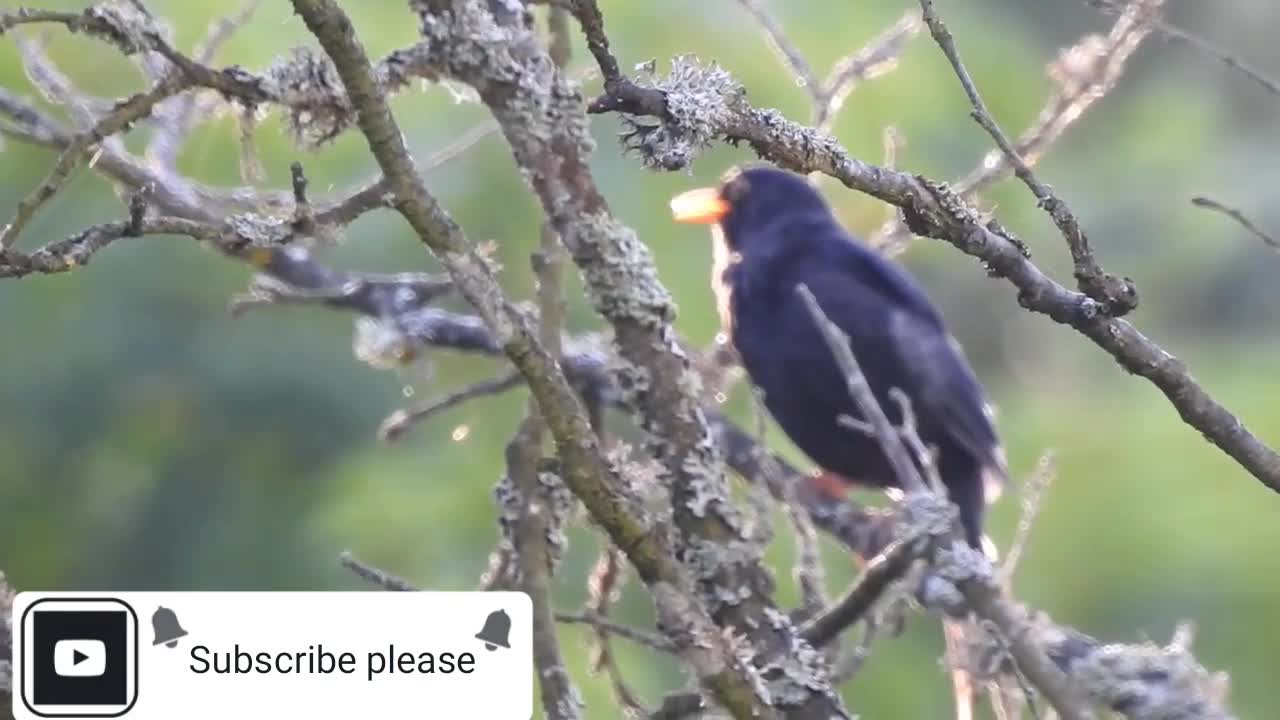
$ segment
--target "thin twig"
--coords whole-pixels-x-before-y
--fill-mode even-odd
[[[1006,586],[1010,585],[1014,574],[1027,545],[1033,524],[1043,504],[1044,495],[1056,475],[1055,453],[1050,450],[1042,454],[1035,470],[1025,483],[1020,494],[1022,510],[1018,525],[1000,570]]]
[[[157,128],[146,150],[146,157],[160,167],[174,171],[179,151],[190,132],[200,118],[206,115],[199,110],[213,106],[214,97],[190,91],[163,103],[156,111]],[[207,65],[213,62],[222,46],[249,22],[261,4],[263,0],[246,0],[238,11],[211,24],[204,39],[194,54],[194,61],[200,64]]]
[[[852,92],[864,81],[880,76],[894,69],[900,56],[907,46],[907,42],[916,36],[920,29],[920,15],[915,12],[907,12],[895,23],[869,42],[860,50],[836,62],[822,85],[822,100],[818,103],[813,116],[814,126],[821,131],[829,130],[835,118]]]
[[[917,539],[908,538],[896,541],[868,562],[850,588],[837,602],[801,627],[801,635],[816,647],[822,647],[836,639],[839,634],[863,619],[890,585],[904,575],[922,551],[922,543]]]
[[[338,559],[341,564],[361,578],[388,591],[397,591],[414,592],[419,590],[406,580],[368,564],[358,559],[349,551],[344,551]]]
[[[832,671],[832,682],[841,687],[856,676],[864,666],[871,654],[871,647],[880,632],[881,624],[875,618],[865,617],[860,624],[863,629],[862,635],[853,646],[843,650],[835,662]]]
[[[613,621],[597,614],[588,612],[577,613],[561,612],[555,612],[555,618],[557,622],[572,624],[585,624],[637,643],[661,652],[672,653],[675,649],[671,641],[661,635]]]
[[[877,401],[851,349],[849,337],[829,319],[810,290],[804,284],[797,286],[796,291],[807,305],[809,313],[821,332],[833,356],[843,373],[847,388],[863,416],[863,421],[869,423],[903,489],[909,492],[924,491],[928,489],[898,433]]]
[[[825,89],[821,81],[797,46],[792,43],[780,24],[765,6],[765,0],[737,0],[738,4],[744,8],[756,21],[762,29],[769,44],[784,60],[800,84],[811,97],[812,102],[817,106],[826,103]]]
[[[918,33],[920,25],[919,13],[909,13],[858,51],[840,59],[832,67],[825,80],[818,77],[804,55],[786,34],[781,24],[765,6],[765,0],[736,0],[761,27],[768,43],[783,60],[810,97],[812,122],[816,129],[824,132],[829,130],[843,104],[859,83],[892,70],[907,41]]]
[[[183,88],[176,78],[171,76],[146,92],[136,94],[118,105],[112,112],[98,121],[91,130],[81,135],[61,154],[48,175],[34,190],[18,203],[17,210],[11,222],[0,231],[0,251],[8,249],[44,204],[60,191],[74,170],[93,147],[126,128],[139,119],[148,115],[157,104]]]
[[[1103,305],[1106,312],[1118,318],[1137,306],[1137,294],[1132,282],[1106,273],[1099,265],[1090,242],[1070,208],[1046,185],[1041,183],[996,122],[984,102],[971,75],[961,59],[952,34],[936,12],[933,0],[920,0],[924,20],[936,42],[950,63],[972,107],[971,117],[991,136],[1013,167],[1015,173],[1037,199],[1039,206],[1047,212],[1067,242],[1074,264],[1074,272],[1079,289]]]
[[[450,409],[473,399],[499,394],[522,384],[523,379],[519,372],[513,371],[499,377],[478,382],[456,391],[396,411],[389,415],[379,427],[378,435],[383,441],[392,442],[400,439],[415,425],[446,410]]]
[[[1157,17],[1155,21],[1155,28],[1159,34],[1168,40],[1186,45],[1208,56],[1241,73],[1271,94],[1280,95],[1280,83],[1264,74],[1255,67],[1243,59],[1217,47],[1202,38],[1175,26]],[[1110,14],[1124,12],[1115,0],[1084,0],[1085,3]]]
[[[562,532],[558,526],[565,518],[558,517],[548,490],[544,486],[538,469],[546,427],[535,401],[530,399],[530,408],[505,449],[508,478],[519,497],[511,539],[520,573],[520,588],[530,597],[533,607],[533,660],[539,677],[543,712],[547,720],[579,720],[582,716],[582,706],[579,694],[565,665],[556,631],[551,596],[552,577],[556,566],[550,539],[552,534]]]
[[[826,579],[821,557],[819,542],[813,520],[803,502],[795,498],[794,485],[787,501],[782,505],[794,532],[796,545],[796,559],[792,572],[801,593],[801,618],[807,618],[818,612],[827,602]]]
[[[1272,249],[1280,251],[1280,240],[1263,230],[1246,216],[1242,211],[1205,196],[1192,197],[1191,203],[1196,206],[1221,213],[1232,219]]]
[[[1116,87],[1130,58],[1152,29],[1153,12],[1142,12],[1142,3],[1134,2],[1119,17],[1105,37],[1092,34],[1085,35],[1074,45],[1060,52],[1058,58],[1048,66],[1047,73],[1053,82],[1054,89],[1033,122],[1019,137],[1015,145],[1017,156],[1033,168],[1053,145],[1096,104]],[[952,183],[953,189],[959,196],[971,201],[981,192],[1008,176],[1013,171],[1008,156],[998,147],[985,154],[976,167]],[[878,232],[873,244],[889,255],[896,255],[905,248],[912,235],[896,213]]]
[[[744,535],[763,549],[768,546],[773,537],[771,493],[767,483],[752,483],[747,489],[747,503],[750,507],[749,525]],[[766,437],[768,425],[768,416],[759,390],[752,386],[755,432],[755,441],[760,448],[767,447]],[[809,578],[813,577],[815,559],[812,557],[797,566],[797,571],[806,577],[801,583],[803,593]],[[800,553],[814,554],[817,550],[807,549],[800,545]],[[768,457],[762,460],[768,465]]]
[[[1009,654],[1016,664],[1018,669],[1046,698],[1063,720],[1083,720],[1094,716],[1077,695],[1063,669],[1047,652],[1033,628],[1033,620],[1026,609],[1002,594],[1002,588],[986,560],[977,551],[957,543],[944,552],[945,562],[952,563],[974,569],[981,567],[983,572],[969,575],[958,581],[956,585],[963,595],[968,606],[981,618],[993,624],[1007,641]]]

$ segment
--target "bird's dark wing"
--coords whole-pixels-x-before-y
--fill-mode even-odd
[[[918,418],[936,433],[943,433],[990,470],[984,480],[987,501],[997,498],[1007,475],[1006,464],[983,388],[967,363],[959,344],[949,335],[934,305],[906,271],[868,248],[854,245],[855,241],[845,236],[838,251],[835,243],[823,244],[828,250],[820,262],[807,263],[807,271],[795,276],[808,286],[829,318],[850,337],[853,350],[873,386],[879,386],[878,396],[887,413],[895,417],[897,408],[882,394],[895,385],[908,394]]]
[[[985,478],[987,500],[992,502],[998,495],[1008,475],[1006,460],[995,431],[993,415],[984,391],[968,364],[957,341],[944,330],[905,312],[894,312],[890,318],[889,329],[895,351],[913,387],[913,402],[917,404],[917,414],[934,419],[938,427],[983,463],[990,471]]]

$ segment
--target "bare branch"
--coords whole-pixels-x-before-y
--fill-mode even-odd
[[[213,105],[196,92],[187,92],[162,104],[153,115],[157,121],[157,129],[147,147],[146,156],[160,167],[172,170],[175,166],[179,151],[198,118],[205,114],[198,111],[201,107]],[[195,62],[206,65],[213,62],[222,46],[251,20],[263,0],[246,0],[241,8],[233,14],[216,21],[209,27],[206,37],[194,54]]]
[[[887,73],[896,67],[898,58],[906,48],[907,42],[916,36],[920,29],[920,15],[915,12],[906,12],[903,17],[858,51],[836,62],[822,85],[822,99],[817,107],[813,118],[816,129],[827,132],[850,94],[862,82]]]
[[[1027,544],[1034,521],[1042,506],[1044,495],[1056,475],[1055,453],[1051,450],[1045,452],[1041,457],[1034,472],[1024,485],[1020,496],[1022,511],[1014,537],[1011,541],[1000,571],[1007,587],[1010,583]]]
[[[504,298],[487,265],[479,258],[457,224],[447,215],[421,182],[369,61],[347,17],[333,0],[294,0],[294,6],[332,60],[356,114],[356,120],[393,191],[397,209],[446,266],[460,292],[475,306],[503,349],[524,376],[556,441],[565,469],[565,481],[583,501],[595,519],[628,556],[654,595],[659,614],[680,639],[682,654],[697,669],[704,684],[737,718],[768,715],[750,678],[722,642],[706,642],[716,625],[681,593],[691,585],[658,542],[658,537],[624,505],[617,490],[620,484],[604,460],[581,405],[555,361],[534,337],[528,324]],[[428,48],[443,65],[466,58],[448,52],[451,45],[475,39],[431,36]],[[471,58],[493,56],[495,49],[490,43],[485,52]],[[435,29],[447,31],[448,23],[440,22]]]
[[[1244,228],[1272,249],[1280,251],[1280,240],[1263,230],[1239,210],[1208,197],[1202,196],[1192,198],[1191,203],[1196,206],[1221,213],[1234,220]]]
[[[805,303],[813,320],[821,332],[836,362],[842,371],[849,392],[882,448],[902,488],[908,492],[921,492],[929,489],[912,459],[898,432],[891,423],[876,399],[851,349],[849,337],[828,318],[811,291],[805,285],[798,285],[796,291]]]
[[[669,653],[675,652],[675,646],[664,636],[612,621],[605,617],[594,613],[586,612],[578,613],[556,612],[555,618],[557,622],[572,624],[585,624],[606,632],[632,641],[658,651]]]
[[[951,64],[973,108],[972,118],[990,134],[1013,167],[1015,173],[1036,197],[1039,204],[1050,216],[1066,240],[1074,262],[1074,274],[1080,290],[1099,302],[1108,314],[1118,317],[1128,313],[1137,305],[1137,291],[1131,280],[1106,273],[1098,264],[1090,242],[1069,207],[1046,185],[1040,182],[990,114],[971,76],[960,57],[952,35],[935,10],[933,0],[920,0],[924,20],[935,40]],[[1153,10],[1164,0],[1145,0]]]
[[[1033,167],[1049,148],[1094,105],[1113,90],[1122,76],[1128,61],[1151,31],[1158,16],[1141,2],[1130,2],[1106,36],[1086,35],[1073,46],[1062,51],[1056,61],[1048,65],[1048,74],[1054,85],[1054,89],[1033,124],[1022,133],[1015,145],[1016,155]],[[1007,176],[1012,168],[1007,154],[999,147],[987,154],[977,168],[956,183],[956,189],[962,196],[970,197]]]
[[[45,52],[43,39],[32,39],[22,32],[13,36],[19,52],[27,78],[48,102],[63,108],[70,114],[74,125],[80,131],[86,131],[94,125],[99,116],[108,113],[114,103],[79,92],[68,77],[58,68]]]
[[[1207,41],[1187,31],[1172,25],[1160,18],[1155,18],[1155,28],[1161,36],[1172,42],[1185,44],[1195,50],[1217,60],[1228,67],[1241,73],[1271,94],[1280,95],[1280,83],[1264,74],[1250,63],[1235,55],[1216,47]],[[1083,0],[1089,5],[1111,14],[1123,13],[1123,8],[1114,0]]]
[[[1055,87],[1040,111],[1035,122],[1022,133],[1014,145],[1017,156],[1033,168],[1054,144],[1099,101],[1109,94],[1119,82],[1129,59],[1154,27],[1155,13],[1143,12],[1142,3],[1131,2],[1105,37],[1089,34],[1080,39],[1075,45],[1060,52],[1058,58],[1048,66],[1047,72]],[[1012,166],[1006,153],[997,147],[987,153],[973,170],[953,183],[953,191],[970,202],[980,193],[1012,173]],[[903,249],[912,236],[896,213],[877,233],[873,244],[889,255],[896,255]]]
[[[782,167],[803,173],[823,172],[848,186],[901,208],[913,233],[946,241],[967,254],[982,260],[991,274],[1008,279],[1018,290],[1019,305],[1076,329],[1113,357],[1125,370],[1149,380],[1162,391],[1186,423],[1197,430],[1271,490],[1280,492],[1280,454],[1265,444],[1197,382],[1183,363],[1123,319],[1110,316],[1100,302],[1082,293],[1071,291],[1053,280],[1030,261],[1026,246],[998,223],[985,219],[944,183],[870,164],[853,157],[831,137],[785,119],[778,111],[753,108],[718,73],[716,94],[702,97],[696,120],[704,125],[700,132],[730,142],[746,142],[761,156]],[[644,114],[646,109],[621,97],[598,105],[626,104],[629,112]],[[663,106],[656,117],[669,124],[674,122]],[[667,88],[658,91],[663,95],[689,91]],[[664,88],[661,80],[652,89]]]
[[[373,566],[367,564],[357,558],[349,551],[344,551],[339,558],[340,563],[359,577],[388,591],[411,592],[417,592],[417,588],[407,581]]]
[[[148,15],[121,11],[115,4],[98,4],[78,13],[20,10],[13,13],[0,13],[0,32],[17,25],[39,23],[60,23],[73,32],[83,32],[112,44],[127,56],[146,51],[157,53],[172,64],[185,87],[202,87],[216,90],[247,108],[274,103],[288,109],[291,129],[299,142],[312,147],[328,142],[352,126],[355,116],[351,102],[344,94],[334,68],[328,59],[307,49],[296,50],[291,57],[278,61],[260,75],[235,66],[219,70],[208,66],[178,51],[156,31]],[[384,93],[394,93],[408,87],[415,78],[434,78],[420,61],[424,48],[413,46],[390,53],[372,70],[377,87]]]
[[[816,106],[826,103],[826,89],[801,52],[788,38],[781,25],[765,6],[765,0],[736,0],[752,16],[761,27],[769,44],[784,60],[801,85],[811,97]]]
[[[905,538],[896,541],[870,560],[847,592],[836,603],[803,626],[801,632],[806,639],[817,647],[822,647],[836,639],[838,635],[864,618],[891,584],[904,576],[914,561],[923,553],[921,538]]]
[[[820,610],[827,602],[826,581],[815,525],[804,502],[797,497],[797,489],[793,482],[782,506],[794,532],[796,544],[796,559],[793,570],[793,575],[801,593],[800,617],[807,618]],[[769,483],[761,483],[761,490],[768,491]],[[770,458],[764,458],[763,462],[771,466]],[[768,472],[778,472],[772,466]]]
[[[437,414],[476,398],[499,394],[522,384],[522,376],[517,372],[512,372],[503,376],[475,383],[457,391],[394,412],[384,420],[378,431],[379,438],[391,443],[401,439],[412,426]]]
[[[557,473],[544,475],[539,469],[545,425],[534,401],[530,399],[530,409],[506,448],[508,479],[514,494],[515,512],[509,532],[519,571],[519,586],[531,599],[533,607],[533,656],[540,683],[543,714],[549,720],[575,720],[582,717],[582,699],[565,666],[556,632],[551,596],[552,575],[564,550],[563,525],[567,522],[568,508],[559,508],[555,494],[568,494]],[[552,537],[559,538],[560,547],[553,547]],[[509,516],[505,511],[501,516],[505,523]],[[544,476],[551,480],[544,487]]]
[[[548,475],[553,485],[546,488],[537,469],[547,429],[536,399],[530,398],[525,416],[506,449],[509,479],[522,502],[510,533],[520,572],[521,586],[532,599],[534,611],[534,659],[540,681],[543,714],[550,720],[576,720],[582,717],[583,702],[566,669],[557,638],[551,595],[551,580],[566,543],[563,528],[569,512],[558,512],[554,495],[567,492],[557,474]],[[560,270],[562,264],[555,231],[548,224],[540,233],[540,249],[531,258],[532,268],[538,280],[539,340],[551,356],[558,359],[561,353],[561,338],[565,309]],[[557,33],[566,34],[566,23],[562,16]],[[553,548],[552,537],[559,539],[560,547]],[[563,38],[558,42],[563,50]]]
[[[607,546],[601,549],[596,562],[587,578],[587,589],[588,597],[582,615],[606,621],[620,594],[621,586],[626,577],[625,557],[615,547]],[[614,694],[625,713],[629,716],[643,717],[649,712],[628,685],[614,656],[608,628],[595,622],[595,644],[592,649],[589,667],[591,672],[596,673],[603,671],[609,677]]]
[[[846,715],[835,692],[827,685],[821,655],[802,645],[797,657],[794,629],[768,596],[769,583],[758,546],[745,538],[743,523],[729,496],[728,485],[697,392],[697,381],[671,327],[675,309],[669,293],[658,279],[651,252],[634,231],[618,222],[595,182],[586,154],[591,146],[582,98],[545,54],[532,54],[537,41],[518,18],[471,3],[454,4],[440,0],[414,0],[410,6],[419,13],[430,65],[441,74],[472,85],[498,121],[530,187],[582,273],[589,300],[613,328],[625,405],[631,408],[642,430],[648,432],[647,449],[663,463],[662,484],[670,488],[680,546],[675,552],[687,561],[697,590],[717,626],[733,628],[751,643],[778,709],[801,716],[840,717]],[[570,7],[585,29],[600,21],[595,2],[584,0]],[[791,673],[767,673],[784,652],[800,667]],[[469,27],[490,27],[494,35],[480,39]],[[595,45],[588,31],[588,44],[597,58],[608,50]],[[607,88],[616,68],[602,66]]]
[[[121,103],[110,113],[97,122],[91,130],[78,137],[62,154],[45,180],[25,198],[19,202],[14,219],[0,233],[0,252],[11,247],[18,236],[43,205],[61,189],[73,171],[93,147],[150,113],[159,102],[179,91],[182,87],[175,77],[170,77],[146,92],[137,94]]]
[[[918,33],[920,25],[919,13],[909,13],[860,50],[837,61],[824,81],[819,78],[797,46],[789,39],[780,23],[765,7],[765,0],[738,0],[739,4],[752,16],[761,27],[768,43],[783,60],[810,97],[812,108],[812,123],[817,130],[824,132],[829,130],[837,114],[852,91],[863,81],[892,70],[907,41]]]

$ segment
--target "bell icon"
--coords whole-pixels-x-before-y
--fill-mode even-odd
[[[176,648],[178,639],[189,634],[180,625],[175,612],[169,608],[159,607],[152,616],[152,620],[155,638],[152,646],[163,644],[170,648]]]
[[[484,642],[487,650],[492,651],[499,647],[510,649],[508,637],[511,625],[511,619],[503,610],[499,609],[489,614],[482,629],[475,637]]]

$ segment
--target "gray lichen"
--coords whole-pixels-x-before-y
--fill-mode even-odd
[[[308,48],[295,48],[290,55],[276,60],[266,71],[264,88],[269,95],[288,108],[288,126],[296,141],[305,147],[315,147],[331,140],[355,123],[355,114],[332,61],[324,54]]]
[[[232,232],[246,244],[258,247],[271,247],[284,245],[294,237],[293,229],[289,221],[283,218],[252,213],[240,213],[228,218],[227,223]]]
[[[305,148],[313,148],[327,143],[354,125],[356,116],[344,87],[330,58],[317,50],[304,47],[293,49],[289,55],[276,59],[260,77],[236,68],[231,69],[240,81],[254,83],[265,98],[286,108],[288,127],[297,142]],[[390,94],[407,87],[416,76],[434,81],[437,77],[427,62],[427,47],[419,44],[394,51],[375,65],[375,78],[380,88]]]
[[[652,252],[632,229],[618,222],[606,212],[581,217],[576,225],[575,252],[590,251],[592,260],[582,266],[588,292],[595,307],[610,320],[629,320],[649,329],[659,329],[668,326],[676,317],[676,306],[670,294],[657,278]]]
[[[1138,645],[1109,645],[1100,647],[1072,665],[1071,674],[1075,685],[1096,702],[1133,720],[1230,720],[1233,716],[1223,705],[1225,690],[1225,676],[1212,674],[1199,664],[1187,649],[1176,642],[1164,648],[1149,643]]]
[[[569,543],[566,528],[570,525],[579,506],[579,501],[565,483],[555,468],[548,463],[538,471],[538,479],[547,513],[547,536],[549,557],[548,561],[551,567],[553,574],[567,551]]]
[[[524,515],[527,503],[524,496],[509,475],[503,475],[495,486],[494,491],[495,502],[498,507],[499,547],[514,550],[517,542],[518,526]],[[514,563],[510,569],[512,579],[518,586],[520,582],[521,570],[519,563]]]
[[[735,607],[757,595],[769,595],[772,588],[758,585],[771,585],[773,579],[764,571],[756,572],[762,553],[762,548],[757,544],[742,540],[722,542],[686,535],[678,546],[678,557],[689,570],[712,614],[716,615],[725,609]]]
[[[625,130],[622,135],[624,149],[637,154],[645,165],[652,168],[671,171],[688,168],[698,153],[710,145],[722,131],[745,96],[745,89],[729,73],[715,63],[703,64],[693,55],[681,55],[672,59],[669,73],[664,76],[656,75],[654,62],[640,65],[634,82],[638,85],[663,91],[666,99],[666,116],[655,120],[644,120],[631,116],[624,116]]]
[[[968,582],[974,582],[991,587],[998,585],[994,569],[990,562],[981,552],[965,543],[958,541],[938,551],[936,559],[936,574],[942,579],[957,584]]]
[[[442,74],[472,86],[505,127],[519,127],[524,141],[562,152],[571,144],[582,154],[590,153],[592,146],[582,98],[576,87],[567,81],[543,50],[540,38],[530,28],[521,11],[520,18],[499,8],[497,17],[491,4],[477,0],[458,0],[450,10],[437,12],[424,0],[412,0],[409,7],[420,16],[420,31],[425,39],[421,61]],[[546,168],[534,169],[535,163],[520,162],[523,172],[545,172]],[[530,146],[512,148],[519,154],[529,154]]]
[[[165,38],[171,34],[170,29],[137,3],[114,0],[107,0],[96,4],[85,10],[85,17],[90,20],[85,26],[87,34],[100,38],[117,47],[124,55],[132,55],[144,51],[152,46],[148,36]]]
[[[580,503],[560,477],[554,462],[543,462],[538,471],[539,497],[529,501],[508,475],[502,475],[494,489],[494,499],[498,509],[499,547],[515,550],[519,545],[518,526],[528,513],[535,513],[542,517],[546,530],[548,565],[553,575],[568,548],[568,538],[566,531]],[[519,582],[520,567],[515,563],[509,570],[514,581]]]
[[[900,505],[900,521],[895,529],[896,536],[906,538],[921,537],[941,537],[950,533],[958,516],[958,511],[955,505],[937,492],[913,492],[907,494]]]
[[[628,407],[637,407],[639,400],[652,390],[652,377],[647,369],[623,360],[615,354],[610,359],[607,365],[608,370],[614,379],[619,391],[621,401]]]
[[[788,652],[774,654],[774,660],[760,668],[760,673],[768,685],[769,693],[774,707],[796,706],[809,702],[815,692],[832,697],[834,692],[828,680],[828,665],[827,658],[802,638],[787,615],[773,608],[766,608],[765,613],[773,628],[793,640]]]

